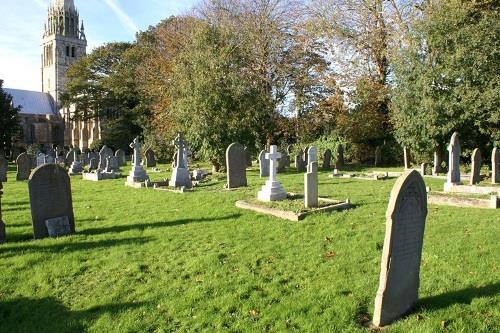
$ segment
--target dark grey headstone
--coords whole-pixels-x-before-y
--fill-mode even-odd
[[[0,154],[0,182],[6,182],[7,180],[8,163],[7,159],[2,155],[4,154]]]
[[[52,219],[66,216],[69,221],[71,233],[75,232],[74,216],[73,211],[70,179],[64,167],[54,164],[46,164],[35,169],[30,176],[28,184],[31,209],[34,238],[37,239],[48,237],[49,235],[45,221]]]
[[[247,182],[246,171],[247,163],[246,154],[244,148],[241,144],[237,143],[233,143],[226,149],[226,156],[227,178],[227,186],[229,189],[243,186],[247,186]]]
[[[106,146],[103,146],[99,153],[99,162],[98,169],[100,170],[104,170],[106,166],[108,156],[109,157],[114,156],[112,149]]]
[[[125,166],[126,164],[126,154],[124,150],[120,149],[118,149],[115,153],[115,157],[119,158],[118,159],[119,166]]]
[[[336,169],[339,170],[344,167],[345,162],[344,161],[344,149],[341,143],[337,147],[336,153],[335,166]]]
[[[31,171],[31,160],[27,153],[22,153],[17,157],[16,162],[17,169],[16,180],[19,181],[26,180],[29,178]]]
[[[261,178],[265,177],[269,177],[269,159],[268,161],[265,157],[266,151],[264,150],[262,150],[259,155],[259,160],[260,176]]]
[[[322,168],[327,170],[330,169],[331,165],[332,153],[330,149],[326,149],[323,155],[323,161]]]
[[[47,229],[49,238],[50,237],[57,237],[71,234],[72,232],[71,225],[68,216],[62,216],[64,217],[59,217],[45,220],[45,225]]]
[[[155,155],[152,149],[150,148],[149,148],[144,152],[145,156],[145,165],[147,168],[151,167],[155,167],[156,165]]]
[[[384,326],[402,317],[412,309],[418,300],[419,278],[424,232],[427,209],[427,196],[425,184],[423,178],[417,170],[406,171],[396,182],[392,190],[386,216],[386,231],[382,256],[379,287],[376,296],[373,322],[375,326]]]
[[[471,172],[470,185],[474,185],[480,183],[481,179],[480,170],[482,161],[481,154],[480,150],[477,148],[473,150],[472,159],[472,163]]]

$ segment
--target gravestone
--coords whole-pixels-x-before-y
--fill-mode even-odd
[[[374,166],[377,167],[381,166],[382,158],[382,154],[381,147],[379,146],[377,146],[375,150],[375,157]]]
[[[303,163],[303,168],[306,168],[309,161],[308,152],[309,147],[306,147],[303,153],[303,159],[304,165]]]
[[[259,162],[260,174],[259,172],[260,178],[266,177],[269,177],[269,161],[265,158],[266,152],[265,150],[262,150],[259,155]]]
[[[0,182],[7,182],[8,160],[7,162],[7,160],[3,154],[4,153],[0,154]]]
[[[6,242],[6,238],[5,223],[3,222],[2,213],[1,201],[3,193],[3,185],[1,181],[0,183],[0,244],[4,243]]]
[[[323,161],[322,168],[326,170],[330,169],[331,165],[331,163],[332,153],[330,149],[326,149],[323,155]]]
[[[36,166],[39,167],[45,164],[46,162],[46,155],[42,153],[39,153],[36,158]]]
[[[155,167],[156,165],[155,155],[152,149],[150,148],[146,149],[146,150],[144,154],[145,156],[145,164],[146,168]]]
[[[422,163],[421,165],[421,169],[420,171],[422,176],[426,175],[426,171],[428,166],[428,163]]]
[[[69,170],[69,174],[72,175],[80,174],[83,172],[83,168],[81,164],[78,160],[77,150],[73,150],[73,161],[71,165]]]
[[[278,164],[277,171],[278,173],[282,173],[286,171],[286,167],[289,162],[289,157],[286,153],[283,153],[281,158],[278,160]]]
[[[99,154],[99,160],[98,169],[100,170],[104,170],[106,166],[108,156],[109,157],[114,156],[112,149],[104,145],[100,151]]]
[[[142,146],[140,142],[138,137],[136,137],[133,142],[129,145],[133,150],[132,168],[127,178],[127,182],[131,184],[136,183],[140,183],[150,180],[141,164],[140,155],[140,150]]]
[[[449,158],[447,180],[445,187],[448,185],[449,186],[461,184],[460,173],[460,161],[461,149],[457,131],[452,136],[448,148],[449,154]]]
[[[44,160],[44,164],[55,164],[55,158],[53,156],[49,155],[45,155]]]
[[[373,324],[378,327],[387,325],[408,313],[414,306],[418,300],[419,278],[425,223],[427,212],[427,196],[425,184],[423,178],[415,169],[404,173],[396,182],[391,192],[390,199],[386,215],[386,230],[382,254],[380,280],[375,302]]]
[[[492,163],[492,184],[496,184],[500,183],[500,150],[496,147],[494,147],[492,151],[492,155],[491,159]]]
[[[471,170],[470,185],[474,185],[479,183],[481,181],[481,177],[480,173],[481,165],[482,162],[480,150],[477,148],[473,150],[472,157],[472,165]]]
[[[119,165],[120,166],[125,166],[126,164],[126,154],[124,150],[120,149],[118,149],[115,153],[115,157],[117,157]]]
[[[181,187],[192,188],[192,182],[190,177],[188,168],[187,164],[188,148],[187,143],[180,132],[172,143],[177,149],[177,154],[175,164],[175,166],[172,171],[172,175],[169,184],[172,187]],[[246,164],[245,159],[243,163]]]
[[[345,164],[344,159],[344,149],[341,143],[337,147],[336,153],[335,168],[335,169],[340,170],[344,165]]]
[[[263,201],[275,201],[285,199],[287,196],[287,194],[276,177],[277,173],[277,162],[281,155],[277,150],[277,145],[270,145],[270,153],[266,153],[265,157],[269,162],[270,165],[269,170],[270,174],[269,178],[266,182],[262,187],[261,191],[259,191],[257,196],[258,200]]]
[[[245,150],[246,161],[247,163],[247,167],[252,167],[252,159],[250,151],[247,146],[246,148],[245,146],[244,150]]]
[[[305,198],[305,207],[307,208],[318,207],[318,165],[317,156],[318,152],[316,147],[309,147],[308,150],[309,162],[307,168],[307,172],[304,176]]]
[[[95,157],[91,158],[90,157],[89,166],[89,171],[97,170],[98,166],[98,159]]]
[[[226,151],[226,159],[227,181],[227,188],[230,189],[247,186],[246,168],[247,166],[247,154],[245,150],[244,146],[238,143],[233,143],[229,145]]]
[[[434,175],[438,175],[438,174],[443,172],[442,163],[442,156],[441,147],[437,147],[435,151],[434,150],[433,167],[432,174]]]
[[[65,161],[67,166],[70,166],[74,161],[74,154],[75,150],[74,149],[70,149],[68,153],[66,154]]]
[[[73,211],[70,179],[64,167],[54,164],[46,164],[35,169],[30,176],[28,183],[34,238],[39,239],[44,238],[49,236],[49,227],[53,236],[61,236],[61,235],[75,232],[74,216]],[[61,234],[57,232],[65,232]]]
[[[295,165],[297,172],[304,172],[305,170],[305,163],[303,159],[304,152],[303,154],[302,150],[299,150],[296,155],[295,158]]]
[[[406,170],[410,169],[411,165],[410,164],[410,153],[408,148],[407,147],[403,147],[404,157],[404,164],[405,170]]]
[[[21,181],[26,180],[29,178],[31,171],[31,160],[27,153],[22,153],[17,157],[16,162],[17,169],[16,178],[17,181]]]

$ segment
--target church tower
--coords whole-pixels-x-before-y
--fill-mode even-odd
[[[87,43],[84,31],[83,20],[80,26],[79,15],[73,0],[54,0],[48,10],[48,18],[44,27],[42,49],[42,91],[51,95],[56,103],[57,109],[60,110],[60,97],[64,90],[66,79],[65,75],[69,65],[86,54],[86,49]]]

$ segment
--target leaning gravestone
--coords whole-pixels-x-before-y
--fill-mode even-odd
[[[323,161],[322,168],[326,170],[330,169],[331,165],[331,163],[332,153],[330,149],[326,149],[323,155]]]
[[[146,168],[155,167],[156,165],[155,155],[152,149],[150,148],[149,148],[144,152],[145,158],[145,164]]]
[[[3,152],[1,155],[0,153],[0,182],[6,182],[7,180],[8,163],[7,159],[3,156]]]
[[[387,325],[401,317],[410,311],[418,300],[419,278],[425,223],[427,212],[427,196],[425,184],[422,176],[415,170],[405,172],[396,182],[391,192],[390,199],[386,215],[386,229],[382,257],[379,287],[376,295],[373,324],[378,327]]]
[[[492,184],[496,184],[500,183],[500,150],[496,147],[494,147],[492,151],[492,155],[491,159],[492,163]]]
[[[126,164],[126,154],[124,150],[120,149],[118,149],[115,153],[115,157],[117,157],[119,165],[120,166],[125,166]]]
[[[265,158],[266,152],[265,150],[262,150],[259,155],[260,178],[267,177],[269,177],[269,161]]]
[[[104,145],[100,151],[99,154],[99,162],[98,169],[100,170],[104,170],[106,166],[108,156],[109,157],[114,156],[112,149]]]
[[[481,162],[482,162],[480,150],[477,148],[473,150],[472,157],[472,164],[470,181],[470,185],[473,185],[478,184],[481,180],[480,170],[481,168]]]
[[[29,178],[31,171],[31,160],[27,153],[22,153],[17,157],[16,162],[17,169],[16,180],[19,181],[27,180]]]
[[[55,164],[47,164],[35,169],[30,176],[28,184],[31,209],[34,238],[39,239],[47,237],[54,237],[74,233],[75,229],[70,179],[66,171],[63,167]]]
[[[247,166],[247,155],[245,151],[244,146],[238,143],[233,143],[226,149],[226,156],[227,178],[227,188],[229,189],[247,186],[246,168]]]

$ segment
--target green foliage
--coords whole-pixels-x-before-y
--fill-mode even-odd
[[[93,151],[100,151],[101,149],[104,145],[102,141],[103,140],[94,140],[90,146],[89,149]]]
[[[12,97],[3,90],[3,80],[0,79],[0,150],[4,149],[4,153],[7,153],[11,149],[13,141],[18,137],[21,129],[20,125],[20,121],[19,114],[21,107],[12,105]]]
[[[498,87],[500,83],[500,16],[497,3],[493,1],[484,1],[480,2],[452,0],[453,1],[435,1],[426,5],[422,16],[415,24],[412,43],[404,46],[394,60],[395,86],[392,99],[392,121],[395,127],[395,135],[400,143],[416,151],[432,151],[437,145],[448,141],[454,131],[458,131],[463,142],[472,147],[490,143],[500,144],[500,111],[497,107],[500,103],[500,91]]]

